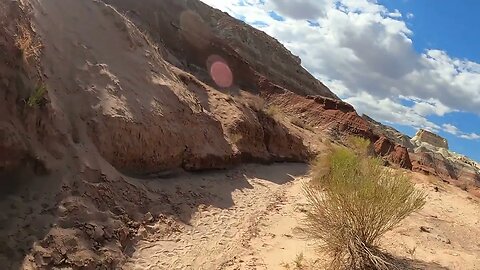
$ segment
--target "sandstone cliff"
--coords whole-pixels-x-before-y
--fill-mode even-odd
[[[0,95],[0,175],[1,179],[0,228],[0,262],[6,269],[68,267],[92,269],[121,267],[146,215],[165,216],[167,221],[176,215],[177,211],[170,198],[158,190],[150,190],[136,181],[141,178],[157,178],[184,170],[222,169],[243,162],[308,161],[315,149],[314,143],[304,139],[305,129],[283,112],[273,113],[272,104],[286,94],[301,101],[309,101],[307,94],[329,97],[334,102],[338,101],[333,93],[301,67],[299,60],[274,39],[197,1],[95,1],[54,0],[50,1],[0,1]]]
[[[260,91],[259,79],[264,76],[273,83],[296,93],[332,97],[336,97],[329,89],[316,79],[300,65],[300,59],[289,51],[279,42],[266,34],[207,5],[197,0],[166,0],[162,1],[150,0],[142,1],[102,0],[106,3],[111,5],[134,22],[139,29],[148,33],[157,43],[164,44],[177,59],[171,62],[194,73],[204,71],[208,59],[217,54],[228,62],[234,73],[235,84],[239,87]]]

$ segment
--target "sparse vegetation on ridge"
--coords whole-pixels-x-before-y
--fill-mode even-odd
[[[331,259],[328,269],[397,269],[394,262],[379,248],[379,239],[388,231],[392,229],[401,221],[413,212],[422,208],[425,202],[425,196],[423,192],[417,191],[408,178],[400,173],[383,167],[380,160],[356,154],[351,150],[344,148],[338,148],[316,162],[312,166],[314,184],[305,186],[304,190],[310,205],[306,218],[304,230],[312,239],[318,241],[320,250],[328,255]],[[360,147],[365,145],[359,141]]]
[[[280,108],[276,105],[267,105],[269,106],[265,106],[263,110],[265,113],[273,119],[278,120],[282,117],[283,117],[283,114]]]
[[[309,124],[307,123],[303,120],[297,117],[290,117],[290,122],[294,125],[301,128],[308,130],[312,132],[315,132],[315,128]]]
[[[27,98],[26,104],[30,107],[36,107],[40,105],[41,104],[45,94],[46,94],[47,90],[45,85],[44,84],[40,84],[42,85],[37,86],[28,99]]]
[[[23,24],[17,24],[18,33],[15,39],[15,44],[20,51],[25,62],[28,63],[31,57],[37,57],[42,46],[41,43],[36,40],[33,36],[32,32],[27,25]]]

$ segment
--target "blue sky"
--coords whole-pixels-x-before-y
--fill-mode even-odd
[[[424,0],[225,0],[201,0],[206,3],[227,12],[276,38],[295,54],[301,57],[302,65],[340,97],[353,105],[361,113],[365,113],[380,121],[391,125],[411,136],[420,128],[432,130],[447,138],[451,149],[480,161],[480,53],[480,37],[475,28],[480,25],[480,19],[476,14],[480,8],[480,1],[474,0],[450,1]]]
[[[480,63],[480,36],[477,28],[480,24],[480,17],[476,14],[480,9],[480,1],[476,0],[448,1],[426,0],[381,0],[378,2],[393,10],[396,9],[405,14],[414,14],[413,18],[408,19],[407,24],[414,33],[413,37],[415,49],[420,52],[428,48],[435,48],[447,51],[449,55],[461,58],[466,58]]]
[[[420,53],[427,49],[439,49],[447,52],[450,56],[467,59],[480,63],[480,36],[476,26],[480,26],[480,18],[476,13],[480,8],[480,1],[476,0],[450,1],[420,0],[405,0],[401,1],[395,0],[380,0],[379,3],[392,10],[398,10],[403,14],[413,14],[407,20],[407,25],[413,32],[412,39],[415,50]],[[455,112],[444,115],[443,117],[433,116],[428,118],[435,123],[454,123],[457,128],[467,133],[478,133],[480,130],[480,117],[473,113],[464,113]],[[479,161],[480,161],[480,144],[478,140],[466,140],[444,131],[440,131],[441,135],[447,138],[450,144],[450,148],[456,152],[463,153]],[[395,125],[398,129],[407,134],[412,135],[416,132],[412,127]]]

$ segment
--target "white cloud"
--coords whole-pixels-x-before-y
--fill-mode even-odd
[[[444,131],[451,134],[456,135],[460,134],[461,132],[457,127],[451,124],[443,124],[442,126]]]
[[[437,99],[433,98],[426,99],[422,99],[414,97],[408,97],[400,96],[400,98],[404,100],[413,102],[414,103],[412,107],[413,110],[417,113],[423,116],[434,115],[442,116],[448,113],[456,111],[446,106]]]
[[[400,18],[402,17],[402,13],[401,15],[400,11],[396,10],[393,12],[391,12],[387,15],[393,18]]]
[[[468,134],[464,134],[460,136],[462,138],[472,140],[480,140],[480,135],[475,133],[470,133]]]
[[[381,119],[386,122],[409,126],[417,128],[424,128],[433,131],[437,131],[441,129],[441,127],[419,114],[412,108],[402,105],[400,103],[389,98],[380,99],[365,92],[359,93],[359,95],[345,99],[345,101],[355,106],[360,113],[364,113],[375,119]]]
[[[327,0],[274,0],[267,2],[270,3],[268,7],[273,9],[282,14],[295,19],[314,19],[325,16],[326,7],[332,4],[333,1]]]
[[[341,10],[349,12],[353,12],[358,13],[358,12],[365,13],[385,13],[388,11],[384,6],[380,5],[377,4],[372,1],[366,0],[344,0],[340,1],[335,1],[339,6]]]
[[[412,32],[402,18],[413,18],[413,14],[407,13],[404,17],[398,10],[390,11],[375,1],[363,0],[228,0],[221,1],[211,0],[202,0],[237,17],[243,17],[247,23],[259,21],[267,23],[261,29],[285,44],[288,49],[302,58],[302,64],[338,95],[354,105],[360,112],[364,112],[381,121],[426,128],[433,130],[441,130],[440,126],[426,119],[431,115],[442,116],[450,112],[461,111],[480,114],[480,64],[468,60],[455,58],[440,50],[427,50],[422,53],[417,53],[412,46]],[[284,17],[284,21],[277,21],[270,17],[268,12],[273,10]],[[315,19],[319,26],[313,27],[304,19]],[[477,134],[459,134],[463,138],[476,138]]]
[[[447,132],[460,138],[471,140],[480,140],[480,135],[475,133],[465,133],[463,132],[455,126],[447,123],[448,124],[443,124],[442,127],[443,131]]]

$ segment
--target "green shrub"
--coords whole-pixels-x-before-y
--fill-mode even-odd
[[[356,153],[361,154],[368,154],[370,145],[371,144],[369,140],[358,136],[349,136],[347,139],[347,145],[355,151]]]
[[[31,107],[36,107],[40,105],[42,101],[47,90],[45,85],[42,84],[36,88],[27,100],[27,105]]]
[[[394,263],[381,250],[378,246],[378,241],[383,234],[392,229],[402,220],[413,212],[420,209],[425,204],[425,195],[421,192],[416,190],[407,177],[397,172],[383,167],[380,160],[369,158],[363,155],[357,155],[351,150],[344,148],[336,148],[328,155],[312,165],[312,172],[316,185],[306,185],[304,189],[310,205],[307,213],[304,231],[314,240],[318,240],[321,250],[331,257],[330,269],[390,269],[395,268]]]

